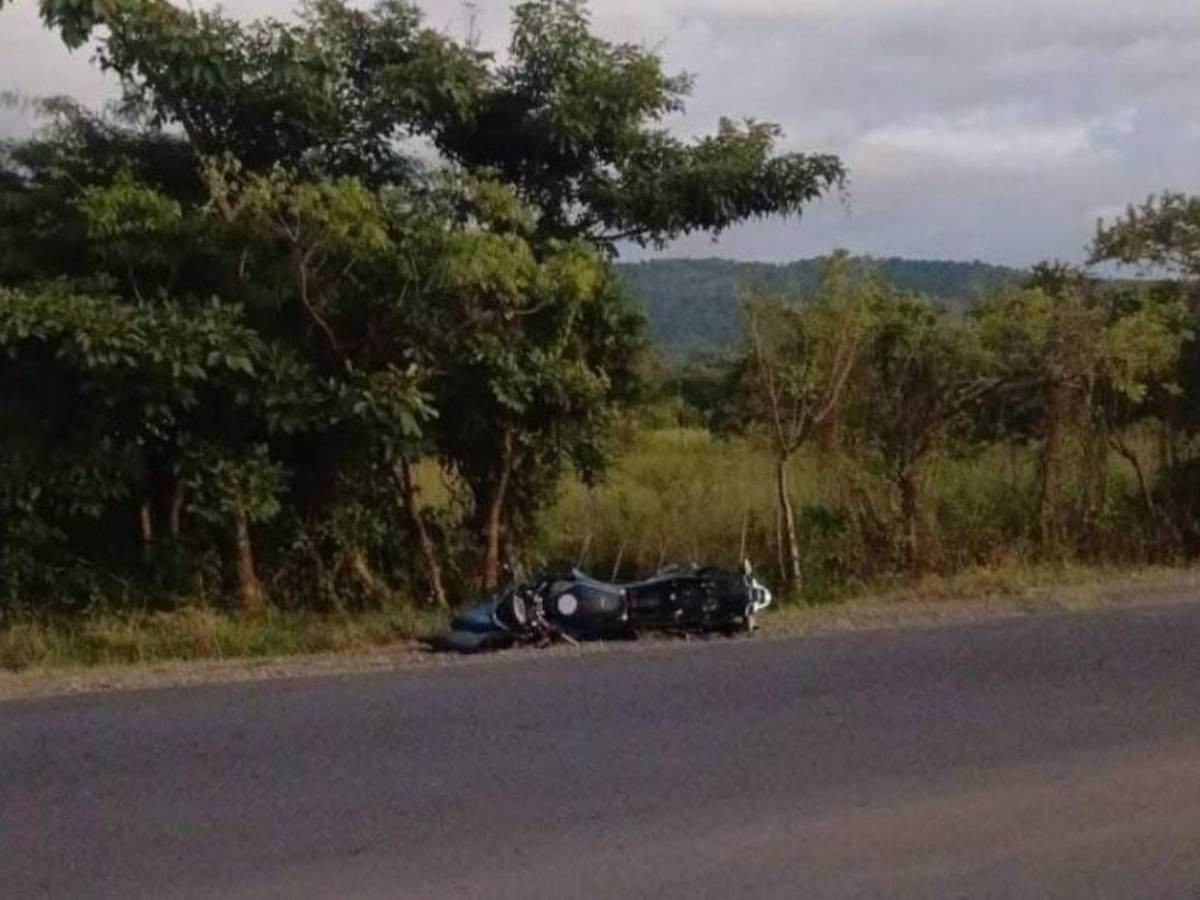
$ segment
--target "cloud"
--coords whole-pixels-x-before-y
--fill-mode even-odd
[[[897,158],[914,157],[932,164],[949,165],[971,170],[994,171],[1049,170],[1055,167],[1088,165],[1110,161],[1115,153],[1111,142],[1133,133],[1137,111],[1131,108],[1087,121],[1040,121],[1027,109],[1006,107],[997,109],[982,109],[954,118],[930,114],[890,123],[864,132],[846,151],[849,159],[863,165],[879,164],[895,166]]]
[[[909,122],[894,123],[866,132],[851,149],[852,154],[877,148],[911,154],[927,159],[975,169],[1025,169],[1064,164],[1088,158],[1093,150],[1088,127],[1078,124],[1046,125],[1040,126],[1011,121],[1008,116],[995,116],[985,110],[956,120],[932,116]]]

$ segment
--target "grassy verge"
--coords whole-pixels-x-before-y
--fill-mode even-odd
[[[187,661],[278,658],[326,654],[352,654],[403,644],[444,624],[444,617],[400,607],[392,610],[329,615],[277,612],[248,618],[208,608],[188,608],[164,613],[95,615],[79,619],[40,620],[29,618],[0,629],[0,671],[57,670]],[[975,569],[950,577],[930,577],[874,586],[843,601],[817,606],[782,603],[764,620],[767,633],[794,634],[851,628],[964,621],[990,616],[1090,608],[1192,596],[1200,586],[1200,570],[1163,568],[1131,570],[1102,567],[1016,565],[987,569]]]
[[[262,616],[246,617],[208,608],[186,608],[169,612],[121,614],[98,614],[76,619],[49,619],[27,618],[0,629],[0,670],[15,672],[31,669],[106,666],[178,661],[297,656],[324,653],[347,653],[395,644],[436,627],[441,618],[409,609],[326,615],[272,611]]]
[[[801,634],[852,629],[973,622],[986,619],[1044,613],[1083,611],[1190,601],[1200,597],[1200,569],[1183,567],[1146,567],[1136,569],[1068,564],[1056,566],[1013,565],[996,568],[975,568],[953,576],[932,576],[880,585],[851,596],[843,602],[813,606],[785,603],[763,623],[766,631],[778,634]]]

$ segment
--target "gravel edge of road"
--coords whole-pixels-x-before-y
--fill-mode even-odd
[[[454,656],[430,653],[413,641],[368,651],[295,657],[189,661],[110,667],[34,670],[18,673],[0,673],[0,702],[93,694],[385,672],[425,671],[467,665],[498,665],[520,660],[635,653],[650,650],[695,648],[729,643],[728,638],[694,639],[651,637],[634,642],[561,645],[540,650],[523,648],[478,656]],[[1019,594],[981,594],[933,600],[913,600],[907,594],[865,598],[827,607],[783,610],[765,618],[762,630],[750,640],[792,639],[848,632],[971,625],[1024,617],[1174,605],[1200,601],[1200,570],[1161,570],[1100,582],[1038,586]]]

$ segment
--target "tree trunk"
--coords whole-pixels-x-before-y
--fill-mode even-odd
[[[788,577],[788,568],[785,549],[786,541],[784,533],[784,513],[777,502],[775,508],[775,539],[776,559],[780,579],[786,584]]]
[[[150,501],[147,497],[140,506],[138,518],[139,530],[142,546],[143,560],[149,563],[152,553],[152,547],[154,539],[152,510]]]
[[[920,534],[921,497],[920,476],[915,466],[907,466],[901,471],[899,479],[901,513],[904,530],[904,559],[906,567],[913,571],[920,571],[923,567],[923,561],[921,557]]]
[[[172,487],[169,512],[169,532],[173,541],[178,541],[181,536],[181,528],[185,499],[185,488],[176,478]]]
[[[260,613],[265,607],[265,598],[255,570],[253,552],[248,518],[239,500],[234,517],[234,542],[235,562],[239,607],[243,613]]]
[[[501,548],[504,510],[513,467],[513,433],[510,429],[505,431],[502,441],[500,463],[500,474],[488,501],[485,523],[485,551],[482,576],[484,589],[491,591],[499,587],[501,564]]]
[[[1168,542],[1177,543],[1182,540],[1182,536],[1172,522],[1169,515],[1162,514],[1155,501],[1149,476],[1136,450],[1121,438],[1115,430],[1110,430],[1110,445],[1118,454],[1129,462],[1134,471],[1143,505],[1150,523],[1168,536]]]
[[[402,504],[406,513],[420,552],[430,599],[437,608],[448,608],[449,604],[446,593],[436,546],[418,502],[417,493],[409,461],[401,460],[399,467],[402,492]]]
[[[1052,378],[1048,394],[1043,443],[1041,457],[1041,483],[1037,517],[1040,541],[1045,549],[1058,550],[1060,544],[1061,490],[1062,448],[1064,422],[1068,400],[1069,387],[1062,376]]]
[[[1101,541],[1103,536],[1101,524],[1108,497],[1108,480],[1110,441],[1105,417],[1093,414],[1092,408],[1094,404],[1089,392],[1085,409],[1089,414],[1084,418],[1087,428],[1084,434],[1083,457],[1081,468],[1084,480],[1083,491],[1084,502],[1081,529],[1088,543],[1088,550],[1094,554],[1102,554]]]
[[[787,473],[787,457],[779,456],[776,460],[776,482],[777,498],[783,526],[781,536],[785,558],[785,579],[790,589],[794,592],[800,589],[802,582],[800,555],[794,512],[790,496]]]
[[[357,547],[350,551],[348,561],[350,570],[371,599],[377,603],[386,601],[390,593],[388,587],[375,575],[365,554],[362,549]]]
[[[1152,522],[1158,520],[1158,512],[1148,478],[1144,468],[1136,452],[1131,448],[1126,451],[1121,449],[1117,449],[1130,463],[1135,473],[1141,495],[1148,517]]]
[[[610,581],[617,581],[627,544],[627,540],[622,540],[615,558]]]

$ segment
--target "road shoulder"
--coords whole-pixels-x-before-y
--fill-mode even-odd
[[[844,632],[962,626],[1034,616],[1099,613],[1113,610],[1170,606],[1200,601],[1200,570],[1153,570],[1083,583],[1041,584],[1018,591],[966,593],[924,598],[920,584],[886,594],[818,608],[783,610],[765,618],[761,632],[750,640],[792,639]],[[376,672],[434,670],[453,666],[501,664],[521,659],[623,653],[725,644],[728,639],[694,640],[651,638],[631,643],[601,643],[539,650],[521,649],[477,657],[460,657],[429,653],[412,641],[370,651],[293,657],[187,661],[107,667],[40,670],[0,674],[0,702],[75,695],[334,676]]]

